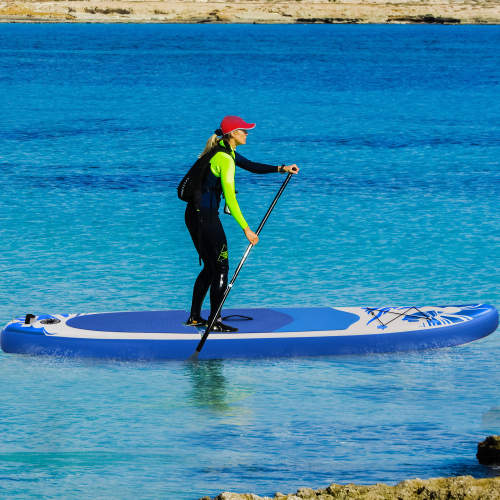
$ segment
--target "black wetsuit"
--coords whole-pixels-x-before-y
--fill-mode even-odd
[[[222,299],[228,283],[228,274],[229,268],[227,242],[226,236],[221,222],[219,218],[219,207],[221,199],[221,190],[220,185],[214,175],[209,173],[203,187],[203,195],[199,213],[193,201],[188,203],[185,214],[185,222],[197,251],[204,265],[194,285],[191,314],[200,314],[203,302],[210,287],[210,299],[211,311],[214,315]],[[278,167],[254,162],[246,159],[235,151],[235,165],[252,173],[263,174],[277,172]]]

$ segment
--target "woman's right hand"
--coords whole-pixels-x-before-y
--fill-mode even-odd
[[[252,245],[256,245],[258,243],[259,239],[259,237],[247,226],[244,230],[245,235],[246,237]]]

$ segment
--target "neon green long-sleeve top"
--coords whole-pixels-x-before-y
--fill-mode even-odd
[[[231,154],[220,152],[216,153],[210,162],[211,171],[216,177],[220,177],[223,191],[226,202],[230,210],[231,214],[235,219],[242,229],[245,229],[248,225],[244,218],[236,198],[235,181],[235,168],[234,151],[231,151]]]

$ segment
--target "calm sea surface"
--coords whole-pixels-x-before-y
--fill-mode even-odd
[[[353,306],[487,302],[500,306],[499,252],[500,236],[500,26],[446,26],[8,25],[0,25],[0,236],[0,321],[5,324],[13,315],[47,312],[81,312],[189,308],[192,283],[200,268],[182,218],[185,205],[176,198],[175,186],[224,115],[233,113],[258,124],[240,153],[256,161],[299,164],[302,172],[290,183],[234,288],[227,306]],[[496,333],[482,341],[460,348],[394,355],[245,361],[134,363],[70,359],[46,359],[0,354],[0,497],[12,499],[192,499],[226,490],[271,494],[303,486],[320,487],[332,482],[395,483],[403,479],[470,474],[478,478],[499,475],[499,470],[476,463],[476,443],[490,433],[500,433],[500,389],[500,336]],[[284,178],[278,175],[257,176],[238,170],[237,183],[242,211],[254,230]],[[222,215],[228,236],[230,263],[233,271],[247,243],[233,218]]]

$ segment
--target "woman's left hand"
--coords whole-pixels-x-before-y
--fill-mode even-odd
[[[294,165],[284,166],[283,169],[286,173],[296,174],[299,172],[299,169],[296,164],[292,164]]]

